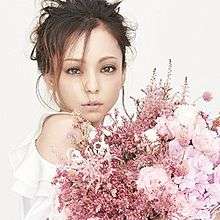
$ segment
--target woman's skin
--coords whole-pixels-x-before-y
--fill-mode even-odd
[[[216,215],[215,219],[213,220],[220,220],[220,209],[219,211]]]
[[[115,39],[106,29],[102,24],[92,30],[90,37],[87,43],[84,59],[83,68],[80,70],[80,60],[82,59],[83,53],[84,39],[85,35],[81,36],[78,41],[70,47],[68,49],[65,55],[63,68],[61,74],[59,85],[60,92],[66,106],[70,109],[79,111],[82,115],[82,116],[90,121],[94,127],[96,127],[103,122],[105,114],[112,108],[118,99],[120,90],[125,80],[125,71],[122,70],[122,54],[119,45]],[[104,104],[97,109],[95,110],[89,110],[81,105],[90,101],[98,101]],[[45,77],[46,82],[48,83],[48,77]]]

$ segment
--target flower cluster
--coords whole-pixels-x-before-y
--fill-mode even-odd
[[[207,220],[214,219],[220,205],[220,118],[213,119],[204,112],[200,111],[195,104],[190,104],[186,102],[187,80],[181,94],[172,95],[169,81],[170,73],[165,83],[157,83],[154,71],[151,82],[144,91],[144,98],[134,99],[137,109],[135,117],[126,117],[121,115],[117,109],[111,116],[113,123],[107,126],[102,125],[99,129],[91,131],[85,148],[71,150],[70,156],[71,162],[57,169],[57,174],[54,178],[53,183],[57,188],[57,194],[59,201],[59,211],[65,211],[68,220],[106,220],[110,219],[121,220],[145,220],[150,219],[191,220],[196,219]],[[205,92],[201,97],[206,101],[210,101],[212,97],[211,93]]]

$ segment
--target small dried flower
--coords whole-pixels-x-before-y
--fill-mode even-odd
[[[204,101],[208,102],[212,100],[213,98],[212,94],[208,91],[205,91],[202,96],[202,97],[204,100]]]

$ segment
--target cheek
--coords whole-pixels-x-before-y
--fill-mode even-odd
[[[105,83],[103,83],[103,93],[105,100],[108,100],[109,102],[113,102],[117,101],[117,97],[118,98],[121,87],[121,78],[117,77],[118,78],[108,79],[110,80],[105,80]]]
[[[75,101],[79,100],[77,98],[80,93],[79,91],[81,90],[81,85],[77,80],[73,80],[65,77],[61,77],[59,83],[59,87],[61,95],[63,99],[66,103],[72,103],[75,99]]]

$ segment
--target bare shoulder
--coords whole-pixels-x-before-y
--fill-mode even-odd
[[[75,127],[76,123],[78,123],[74,119],[72,115],[62,114],[56,114],[48,116],[45,120],[42,126],[41,132],[36,140],[36,147],[40,155],[45,159],[51,163],[56,164],[58,164],[67,159],[66,152],[68,149],[74,147],[71,140],[70,136],[74,137],[79,140],[82,136],[80,129]]]

